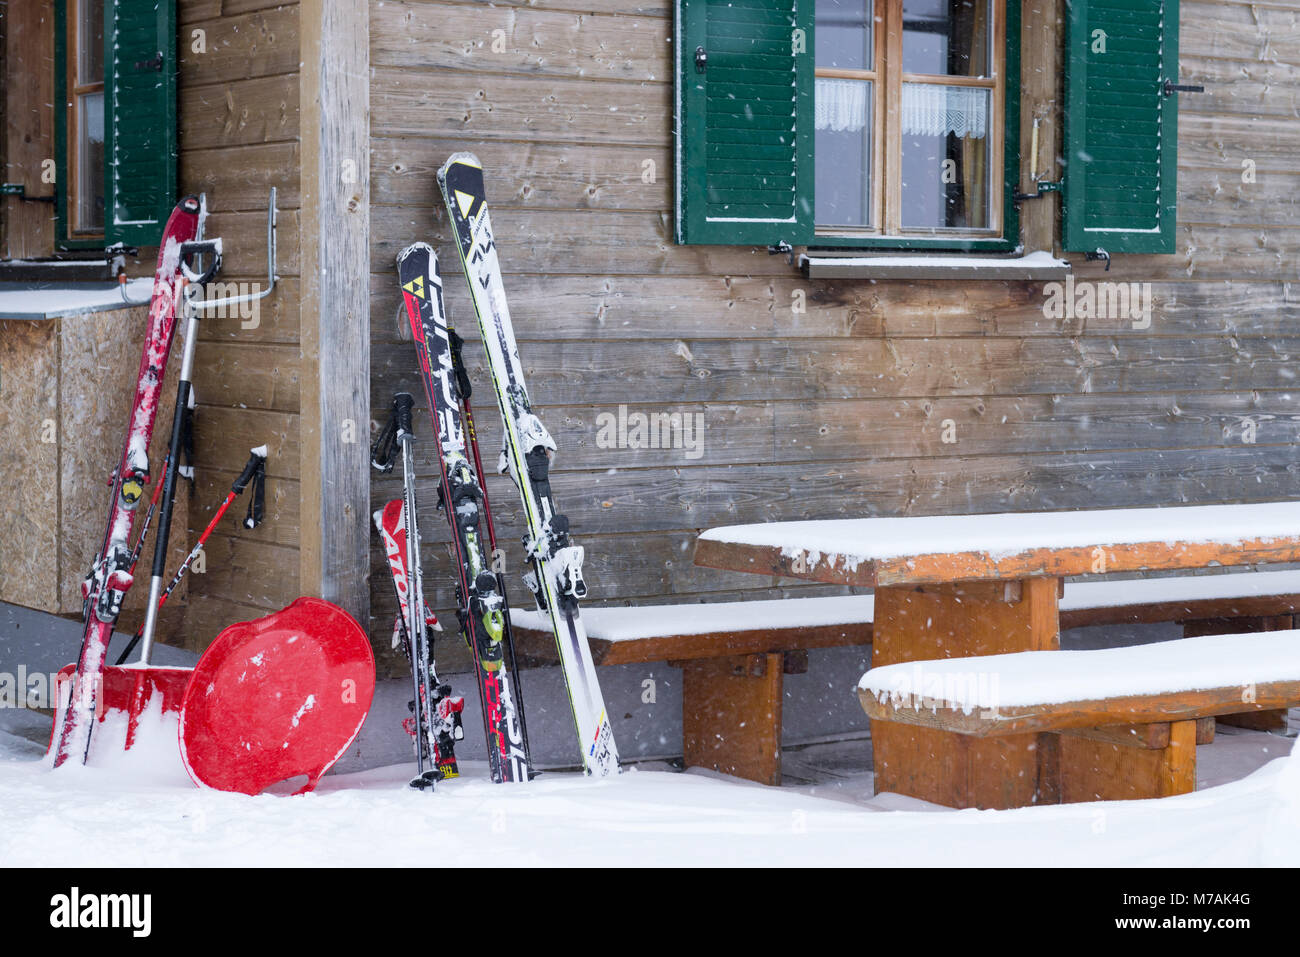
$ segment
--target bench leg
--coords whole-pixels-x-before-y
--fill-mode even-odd
[[[1250,633],[1293,629],[1295,616],[1291,614],[1242,618],[1219,618],[1190,620],[1183,623],[1184,637],[1196,637],[1206,635],[1240,633]],[[1223,725],[1275,733],[1287,733],[1287,709],[1268,709],[1257,711],[1218,716],[1217,721]]]
[[[775,787],[781,782],[781,737],[784,655],[779,653],[683,661],[683,731],[685,766],[707,768]]]
[[[1068,803],[1107,800],[1127,800],[1162,797],[1194,792],[1196,783],[1196,747],[1198,740],[1198,724],[1206,724],[1200,730],[1201,741],[1212,736],[1212,725],[1194,719],[1168,723],[1167,745],[1154,748],[1137,738],[1131,743],[1109,739],[1103,734],[1068,733],[1059,735],[1061,802]],[[1165,726],[1149,726],[1154,730]]]
[[[879,587],[876,592],[872,666],[925,659],[978,656],[1020,651],[1057,649],[1059,642],[1058,579],[1040,578],[1021,582]],[[951,807],[1010,808],[1057,801],[1057,748],[1050,735],[1024,734],[982,739],[933,729],[882,721],[871,721],[876,791],[900,793]]]

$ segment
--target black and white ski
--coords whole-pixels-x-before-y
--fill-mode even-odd
[[[501,471],[509,474],[519,489],[527,524],[524,546],[534,569],[525,578],[541,610],[549,614],[568,690],[585,771],[603,777],[618,772],[618,754],[577,603],[587,594],[582,572],[583,548],[570,542],[568,519],[556,510],[549,483],[550,456],[557,446],[531,408],[504,291],[486,198],[482,166],[472,153],[458,153],[450,157],[437,174],[471,293],[505,429],[505,442],[501,457]]]
[[[467,456],[466,429],[452,349],[451,334],[446,318],[436,254],[428,244],[415,243],[398,255],[399,281],[433,421],[440,471],[439,502],[451,525],[460,624],[473,655],[482,704],[490,771],[493,781],[526,782],[530,769],[525,733],[507,660],[510,640],[508,607],[499,575],[494,572],[485,522],[484,499],[481,478]]]

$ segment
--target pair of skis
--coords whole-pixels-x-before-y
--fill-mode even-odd
[[[549,462],[557,446],[530,406],[502,282],[486,199],[482,166],[471,153],[457,153],[438,172],[438,181],[453,227],[505,429],[499,471],[510,475],[520,493],[527,529],[523,543],[532,570],[524,577],[540,609],[549,615],[567,687],[585,773],[601,776],[618,773],[618,754],[577,605],[587,592],[582,573],[583,549],[570,540],[568,519],[555,508],[549,482]],[[398,256],[399,281],[433,421],[440,469],[439,499],[452,527],[460,624],[473,652],[483,711],[493,781],[526,781],[531,769],[515,673],[503,574],[495,566],[496,545],[469,403],[470,385],[460,354],[460,339],[447,321],[436,252],[425,243],[415,243]],[[418,539],[411,536],[408,518],[408,577],[418,561]],[[413,496],[408,496],[407,511],[414,514]],[[416,657],[413,670],[425,671]]]

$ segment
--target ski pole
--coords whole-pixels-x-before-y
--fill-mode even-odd
[[[198,336],[199,310],[196,306],[196,297],[220,269],[222,257],[221,240],[192,240],[182,244],[179,264],[182,275],[181,297],[186,326],[185,343],[178,385],[169,452],[170,464],[165,474],[145,621],[142,628],[140,665],[149,665],[157,620],[159,601],[162,592],[176,484],[183,447],[185,411],[188,407],[192,384],[194,357]],[[211,262],[197,272],[191,264],[190,256],[196,260],[211,255]]]
[[[192,563],[203,549],[207,540],[235,498],[244,491],[250,481],[254,484],[254,497],[243,526],[254,529],[263,520],[265,467],[268,447],[264,445],[252,450],[249,460],[193,548],[181,564],[158,600],[158,611],[162,607],[188,571]],[[141,640],[143,633],[143,625],[136,633],[116,661],[116,665],[122,665]]]

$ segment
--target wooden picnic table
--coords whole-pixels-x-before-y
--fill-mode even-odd
[[[705,567],[876,589],[872,666],[936,658],[965,657],[1059,648],[1060,621],[1058,603],[1065,577],[1097,573],[1169,570],[1300,561],[1300,502],[1233,505],[788,522],[722,527],[704,532],[696,543],[695,564]],[[1143,782],[1153,778],[1151,751],[1117,748],[1084,738],[1030,733],[989,740],[923,727],[873,720],[872,731],[876,789],[906,794],[952,807],[1004,808],[1056,802],[1061,775],[1085,773],[1112,781],[1114,790],[1129,789],[1134,797],[1148,796]]]

